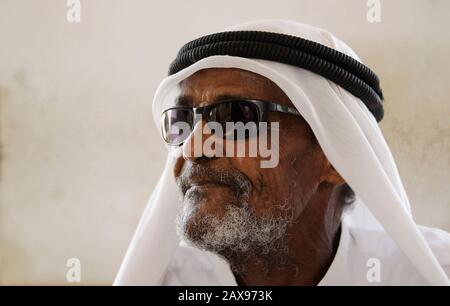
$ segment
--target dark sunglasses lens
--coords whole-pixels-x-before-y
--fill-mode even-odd
[[[182,143],[186,140],[190,133],[192,129],[193,121],[193,114],[192,110],[186,109],[170,109],[163,113],[162,118],[162,131],[163,137],[166,142],[171,145],[178,145]]]
[[[259,120],[258,110],[257,106],[250,102],[237,100],[218,104],[212,108],[209,114],[209,121],[214,121],[220,123],[223,129],[225,138],[230,139],[239,139],[251,137],[255,135],[257,131],[257,127]],[[233,130],[229,130],[227,127],[227,123],[231,123],[235,126]]]

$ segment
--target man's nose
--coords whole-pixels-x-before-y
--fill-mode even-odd
[[[210,137],[215,137],[215,135],[211,135],[210,130],[207,125],[206,121],[203,119],[197,122],[194,127],[191,133],[183,144],[182,149],[183,158],[190,161],[197,162],[201,159],[210,158],[214,157],[214,152],[209,148],[205,148],[204,144],[206,140]]]

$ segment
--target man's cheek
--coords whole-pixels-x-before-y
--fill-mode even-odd
[[[292,211],[296,190],[297,184],[295,180],[287,174],[293,170],[289,167],[285,168],[281,167],[277,170],[272,169],[260,172],[261,176],[258,180],[258,188],[252,191],[248,201],[250,209],[253,211],[254,215],[263,218],[273,218],[284,217]]]

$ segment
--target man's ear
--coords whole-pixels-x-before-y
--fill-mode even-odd
[[[345,183],[345,181],[341,176],[335,169],[327,159],[326,162],[323,173],[321,177],[321,182],[331,183],[329,184],[337,185]]]

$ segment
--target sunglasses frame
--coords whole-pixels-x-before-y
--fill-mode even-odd
[[[256,106],[258,121],[254,123],[257,125],[261,122],[265,122],[266,112],[275,112],[287,114],[302,117],[296,108],[283,105],[271,101],[265,100],[250,99],[240,98],[235,98],[233,99],[229,99],[221,100],[211,104],[204,106],[200,107],[180,106],[171,107],[164,110],[161,114],[161,134],[163,139],[168,145],[173,146],[178,146],[182,145],[185,141],[178,143],[169,143],[164,137],[164,117],[165,113],[171,110],[187,110],[192,112],[193,118],[193,124],[192,129],[194,128],[199,119],[200,115],[208,122],[215,122],[210,120],[209,114],[211,109],[215,108],[219,105],[229,103],[241,103],[245,102]]]

